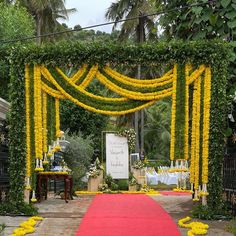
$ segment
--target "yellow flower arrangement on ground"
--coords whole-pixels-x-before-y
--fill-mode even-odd
[[[152,189],[149,189],[149,191],[109,191],[109,193],[118,194],[116,193],[131,194],[144,194],[153,195],[157,195],[161,194],[157,191]],[[92,192],[88,191],[76,191],[75,193],[76,195],[85,194],[91,195],[98,194],[103,194],[103,192],[101,191]]]
[[[37,221],[42,221],[43,219],[42,217],[36,216],[32,216],[34,217],[30,217],[27,221],[22,222],[18,228],[13,231],[13,234],[9,235],[12,236],[24,236],[25,234],[29,234],[35,232],[35,226],[37,223]]]
[[[193,193],[193,191],[192,190],[188,190],[179,188],[174,188],[173,191],[176,192],[182,192],[189,193]]]
[[[65,172],[61,172],[57,171],[59,172],[53,171],[55,172],[51,171],[46,171],[44,172],[39,172],[39,174],[48,175],[56,175],[54,174],[59,175],[65,175],[69,173],[67,172],[63,171]]]
[[[209,226],[208,225],[201,222],[197,222],[185,223],[191,220],[190,216],[185,218],[181,219],[178,221],[178,225],[183,228],[188,228],[190,229],[187,234],[187,236],[202,235],[206,234],[208,230]]]

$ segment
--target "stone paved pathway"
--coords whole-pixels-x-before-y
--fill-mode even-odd
[[[150,196],[159,203],[160,203],[163,208],[170,214],[175,221],[177,223],[179,219],[192,215],[190,213],[192,206],[193,202],[192,201],[191,196],[163,196],[160,195],[156,196]],[[209,225],[210,228],[209,228],[207,236],[234,236],[234,235],[223,230],[227,222],[223,221],[205,221],[196,219],[194,220],[193,218],[193,221],[200,221]],[[187,229],[181,228],[180,229],[180,230],[183,236],[187,235]]]

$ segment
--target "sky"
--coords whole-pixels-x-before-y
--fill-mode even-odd
[[[67,9],[72,8],[76,8],[77,10],[78,11],[69,15],[69,21],[65,21],[66,24],[71,28],[78,24],[83,27],[107,22],[104,16],[107,9],[111,4],[111,3],[117,1],[115,0],[66,0],[66,4],[65,4]],[[105,26],[99,27],[94,28],[94,30],[98,30],[107,32],[111,32],[112,26],[112,25],[113,24]]]

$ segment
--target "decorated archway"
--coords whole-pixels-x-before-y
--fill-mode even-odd
[[[202,185],[200,195],[205,196],[209,194],[209,205],[214,208],[221,202],[221,159],[223,155],[223,139],[222,134],[224,119],[226,99],[225,95],[227,62],[226,57],[227,51],[222,43],[191,43],[186,44],[178,43],[156,45],[130,46],[123,47],[111,45],[107,46],[72,44],[58,44],[40,48],[34,47],[29,49],[19,48],[13,51],[10,60],[12,64],[11,73],[12,94],[11,99],[12,104],[11,113],[11,158],[10,165],[11,183],[10,198],[16,202],[22,202],[24,189],[33,190],[35,181],[32,174],[35,171],[43,171],[43,164],[47,162],[47,156],[52,154],[47,145],[53,145],[57,149],[57,140],[60,136],[59,103],[61,99],[68,99],[80,106],[91,111],[109,115],[121,115],[134,112],[154,104],[158,100],[168,96],[172,97],[171,145],[170,150],[171,163],[173,167],[175,159],[182,167],[184,162],[191,159],[190,175],[190,182],[194,185],[196,201],[198,197],[198,188]],[[126,76],[114,69],[116,65],[141,64],[156,66],[165,65],[166,70],[161,77],[140,80]],[[105,97],[91,93],[86,88],[95,78],[115,94],[111,97]],[[77,71],[69,78],[62,69],[66,66],[72,67]]]

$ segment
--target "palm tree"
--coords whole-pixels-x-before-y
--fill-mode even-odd
[[[125,19],[133,18],[137,17],[136,19],[124,21],[121,25],[121,30],[118,39],[122,41],[131,37],[136,38],[137,43],[144,43],[147,39],[151,40],[156,38],[157,34],[155,28],[155,16],[146,16],[146,15],[155,13],[155,3],[150,0],[120,0],[115,3],[113,2],[106,12],[105,17],[109,20],[116,21],[113,27],[113,32],[118,25],[117,21]],[[144,113],[145,112],[141,111],[134,114],[134,126],[136,133],[136,147],[134,151],[144,153],[144,138],[143,131],[144,117]],[[138,65],[137,74],[137,78],[141,78],[141,65]],[[139,126],[139,119],[141,124]]]
[[[58,21],[58,19],[68,19],[68,14],[76,11],[75,7],[71,9],[66,9],[65,4],[65,0],[19,0],[15,2],[20,6],[24,6],[34,18],[36,23],[36,28],[37,36],[47,33],[51,33],[57,31],[61,26],[61,25]],[[39,37],[37,42],[40,44],[42,41],[40,37]]]
[[[140,29],[143,33],[143,41],[148,38],[148,39],[152,39],[156,37],[154,17],[147,17],[144,15],[154,13],[155,11],[154,3],[148,0],[120,0],[115,3],[112,3],[108,9],[105,15],[106,19],[113,21],[117,21],[130,18],[137,17],[141,17],[136,19],[126,21],[121,25],[120,38],[122,40],[126,39],[132,36],[136,35],[137,39],[140,31]],[[113,30],[117,29],[118,23],[114,23]],[[141,27],[141,23],[140,19],[142,19],[144,24]]]

